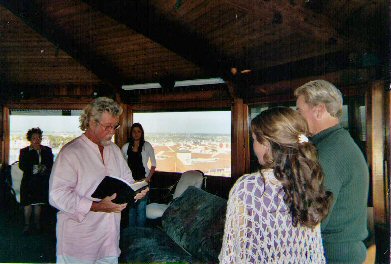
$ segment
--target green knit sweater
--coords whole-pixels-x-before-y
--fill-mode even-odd
[[[325,183],[326,189],[330,190],[333,194],[333,205],[327,218],[322,221],[321,227],[326,256],[330,263],[347,261],[351,263],[360,263],[364,260],[366,253],[365,247],[362,242],[368,235],[367,226],[367,205],[369,182],[369,178],[368,167],[361,151],[348,132],[339,125],[321,131],[310,139],[317,147],[320,163],[325,176]]]

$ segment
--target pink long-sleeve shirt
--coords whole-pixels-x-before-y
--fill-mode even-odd
[[[120,223],[121,213],[114,213],[92,212],[90,209],[93,201],[99,201],[91,197],[91,195],[105,175],[120,177],[131,183],[134,182],[131,172],[118,146],[113,143],[104,147],[103,154],[104,160],[99,151],[98,145],[91,141],[83,134],[63,147],[58,156],[54,164],[50,178],[49,187],[49,201],[51,205],[58,209],[56,233],[57,237],[57,250],[56,254],[59,256],[68,256],[83,260],[95,260],[111,256],[119,256],[120,252],[119,245]]]

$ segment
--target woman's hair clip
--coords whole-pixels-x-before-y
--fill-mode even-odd
[[[303,134],[299,134],[298,137],[298,143],[300,144],[305,142],[309,142],[308,138]]]

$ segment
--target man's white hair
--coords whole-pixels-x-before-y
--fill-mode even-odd
[[[123,110],[122,109],[120,105],[112,99],[111,99],[107,97],[99,97],[85,107],[80,117],[80,129],[85,132],[88,128],[90,119],[94,119],[94,120],[99,122],[103,113],[107,112],[114,116],[119,116],[121,115]]]
[[[297,97],[303,95],[306,103],[310,105],[315,106],[324,103],[328,112],[334,117],[341,118],[342,114],[342,110],[343,100],[340,90],[336,88],[333,84],[327,81],[323,80],[314,80],[307,83],[297,88],[293,94]]]

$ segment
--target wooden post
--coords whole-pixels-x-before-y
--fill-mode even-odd
[[[9,108],[5,106],[3,106],[2,115],[2,132],[1,136],[2,136],[1,140],[2,140],[1,144],[2,150],[1,156],[2,162],[3,164],[8,165],[9,161],[10,143],[10,133],[9,129],[10,124],[9,119]]]
[[[374,220],[376,224],[385,224],[387,220],[386,215],[387,210],[386,205],[385,180],[384,169],[384,118],[383,120],[384,112],[384,82],[377,81],[373,83],[369,93],[367,112],[367,146],[368,160],[373,186]]]
[[[232,150],[231,158],[232,156],[231,165],[231,176],[233,181],[242,175],[249,171],[250,164],[249,163],[250,158],[249,155],[249,147],[248,114],[248,105],[243,103],[243,99],[235,98],[231,110],[231,127],[232,125],[231,134],[232,145],[231,152]]]
[[[127,142],[130,135],[129,133],[130,133],[129,129],[132,123],[133,119],[133,112],[127,104],[121,104],[122,109],[123,107],[123,112],[121,116],[120,117],[120,121],[119,121],[121,125],[117,132],[116,137],[115,143],[120,147],[121,147]]]

